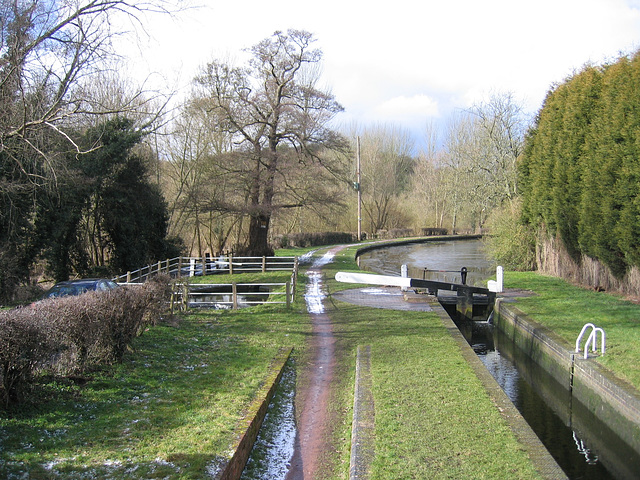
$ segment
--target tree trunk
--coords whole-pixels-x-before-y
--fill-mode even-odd
[[[274,252],[268,243],[268,233],[271,216],[270,214],[259,214],[251,217],[249,229],[249,242],[247,250],[247,253],[252,256],[273,256]]]

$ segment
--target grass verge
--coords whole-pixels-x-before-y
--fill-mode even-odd
[[[283,344],[301,349],[309,329],[298,311],[275,307],[261,307],[232,311],[210,311],[189,314],[172,323],[166,322],[150,329],[134,342],[134,351],[128,353],[123,363],[111,368],[94,372],[88,378],[53,381],[43,377],[39,396],[32,404],[0,416],[0,478],[23,478],[26,473],[30,479],[75,478],[149,479],[162,478],[203,478],[206,467],[216,456],[223,455],[232,443],[235,427],[268,374],[267,368]]]
[[[515,305],[535,320],[551,329],[573,347],[583,325],[590,322],[604,329],[606,336],[606,353],[595,360],[640,390],[640,371],[637,366],[640,353],[640,306],[619,296],[605,292],[598,292],[575,286],[563,280],[530,272],[506,272],[505,277],[505,288],[511,288],[532,290],[536,294],[529,297],[518,298]]]
[[[109,478],[116,479],[203,478],[208,464],[233,444],[234,430],[268,375],[268,367],[281,346],[294,346],[297,356],[303,357],[311,326],[300,294],[292,310],[277,306],[264,306],[238,310],[200,311],[165,321],[137,338],[121,365],[89,374],[86,378],[55,380],[43,378],[39,397],[21,409],[0,414],[0,478],[64,479]],[[457,346],[435,314],[397,312],[352,306],[327,299],[336,339],[337,365],[330,412],[334,422],[330,438],[335,448],[323,462],[325,479],[344,479],[348,470],[356,351],[358,344],[371,344],[376,410],[376,457],[374,461],[375,479],[432,478],[537,478],[535,471],[471,369],[462,358]],[[329,292],[354,286],[335,282],[332,278],[337,270],[358,270],[353,258],[356,246],[341,251],[324,270]]]

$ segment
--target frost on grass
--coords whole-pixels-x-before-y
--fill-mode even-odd
[[[83,480],[106,479],[137,479],[160,478],[179,478],[183,471],[180,466],[161,458],[157,458],[153,460],[136,462],[131,460],[126,461],[109,459],[98,465],[88,466],[90,465],[78,466],[74,464],[77,460],[73,458],[59,458],[39,464],[46,473],[46,478],[51,480],[56,479]],[[0,460],[0,475],[9,480],[22,480],[32,478],[28,466],[19,462],[5,462]]]
[[[206,474],[211,478],[216,478],[222,470],[228,461],[228,459],[218,456],[217,456],[206,466]]]

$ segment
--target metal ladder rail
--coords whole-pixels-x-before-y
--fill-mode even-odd
[[[579,335],[576,341],[575,352],[580,354],[580,342],[585,333],[587,329],[591,328],[590,333],[585,343],[584,352],[584,359],[587,359],[588,357],[589,344],[591,343],[591,348],[592,352],[597,352],[597,337],[598,331],[601,335],[601,347],[602,355],[606,354],[605,353],[606,343],[606,336],[604,331],[602,328],[598,327],[591,323],[588,323],[583,326]]]

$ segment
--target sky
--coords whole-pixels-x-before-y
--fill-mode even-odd
[[[390,3],[354,0],[307,2],[296,0],[205,1],[207,5],[182,12],[172,17],[154,15],[147,19],[147,35],[140,37],[138,48],[131,49],[132,72],[185,94],[198,68],[215,58],[230,59],[240,64],[247,57],[243,50],[270,36],[277,30],[297,29],[311,32],[317,40],[315,46],[323,51],[322,76],[323,86],[331,91],[346,110],[336,118],[336,125],[347,130],[349,126],[389,125],[410,131],[418,145],[423,139],[427,124],[443,124],[455,113],[487,100],[491,94],[510,93],[526,112],[532,115],[540,109],[546,94],[554,83],[559,83],[588,63],[601,64],[640,49],[640,0],[396,0]]]

